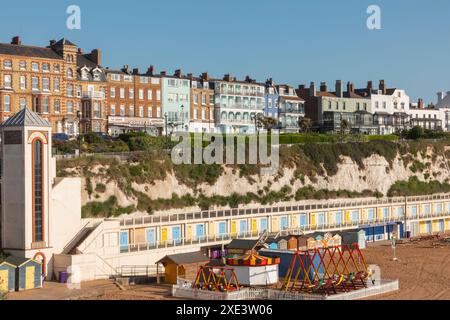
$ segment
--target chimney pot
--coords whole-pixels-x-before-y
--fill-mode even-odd
[[[379,86],[379,90],[381,91],[383,95],[385,95],[387,91],[386,92],[386,88],[385,81],[384,80],[380,80]]]
[[[182,73],[181,69],[176,69],[178,70],[175,70],[174,76],[179,77],[180,78],[182,74]]]
[[[162,71],[159,73],[163,76],[166,76],[167,74],[167,72],[166,71]]]
[[[316,96],[316,87],[315,82],[311,82],[310,85],[310,90],[309,95],[312,96]]]
[[[154,67],[152,64],[147,70],[147,74],[149,75],[153,75],[154,73]]]
[[[326,92],[328,91],[327,84],[326,82],[321,82],[320,89],[321,92]]]
[[[341,97],[343,97],[342,82],[341,80],[336,80],[336,96]]]
[[[134,68],[133,71],[133,75],[138,75],[139,73],[139,69],[138,68]]]

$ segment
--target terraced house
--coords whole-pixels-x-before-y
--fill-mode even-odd
[[[187,132],[189,129],[190,115],[189,111],[191,98],[191,88],[190,79],[182,74],[182,70],[177,69],[172,77],[164,71],[160,73],[162,84],[162,106],[166,123],[168,128],[167,130],[171,132],[182,131]]]
[[[214,117],[214,83],[207,73],[204,73],[198,78],[189,75],[191,86],[190,117],[189,132],[206,132],[211,133],[215,132]]]
[[[65,133],[71,136],[77,135],[79,131],[79,112],[82,101],[92,104],[93,92],[104,90],[105,86],[101,84],[104,80],[100,66],[100,50],[93,50],[90,54],[85,54],[74,44],[65,38],[58,41],[51,40],[48,47],[39,47],[23,45],[19,37],[14,37],[10,44],[0,44],[0,120],[4,121],[22,109],[27,108],[31,109],[49,121],[52,125],[54,133]]]
[[[107,114],[108,130],[111,135],[116,136],[121,133],[136,131],[143,131],[155,135],[161,134],[163,129],[162,100],[161,96],[162,86],[162,81],[161,76],[154,73],[154,66],[149,67],[145,74],[141,74],[138,69],[131,70],[128,66],[124,66],[121,70],[114,70],[106,69],[108,86],[107,103]]]
[[[355,92],[354,84],[350,82],[347,83],[347,89],[345,92],[341,80],[337,80],[334,92],[329,91],[326,83],[322,82],[320,86],[320,90],[317,90],[314,82],[311,82],[310,87],[306,89],[305,85],[300,85],[296,93],[305,101],[305,110],[306,116],[312,120],[315,128],[325,132],[340,132],[349,128],[343,128],[344,119],[351,126],[350,130],[355,133],[374,134],[378,134],[378,126],[374,124],[372,113],[371,99],[360,95]]]
[[[228,74],[221,80],[215,80],[215,118],[218,131],[224,133],[256,133],[256,117],[259,115],[264,116],[264,106],[265,84],[258,83],[247,75],[245,81],[239,81]]]
[[[294,88],[288,85],[277,85],[276,88],[279,95],[279,115],[280,127],[282,131],[287,132],[299,132],[299,120],[305,116],[304,100],[298,96]]]

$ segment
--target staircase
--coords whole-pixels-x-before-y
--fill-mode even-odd
[[[76,240],[70,244],[69,245],[64,252],[70,255],[74,255],[78,254],[77,249],[78,246],[85,241],[88,236],[92,233],[95,228],[96,227],[86,227],[82,229],[76,238]]]

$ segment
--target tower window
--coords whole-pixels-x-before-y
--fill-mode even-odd
[[[34,242],[41,242],[44,240],[43,233],[43,165],[42,161],[43,157],[43,146],[41,140],[38,139],[33,142],[33,168],[34,190],[33,196],[34,212]]]

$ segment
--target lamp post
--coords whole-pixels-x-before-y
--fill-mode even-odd
[[[181,105],[181,110],[182,116],[181,114],[182,118],[182,131],[184,131],[184,105]]]
[[[81,153],[82,153],[81,149],[82,143],[81,129],[82,125],[81,124],[82,116],[82,112],[79,110],[77,110],[77,116],[79,123],[78,121],[79,131],[79,138],[78,136],[79,144],[79,155],[81,158]]]

